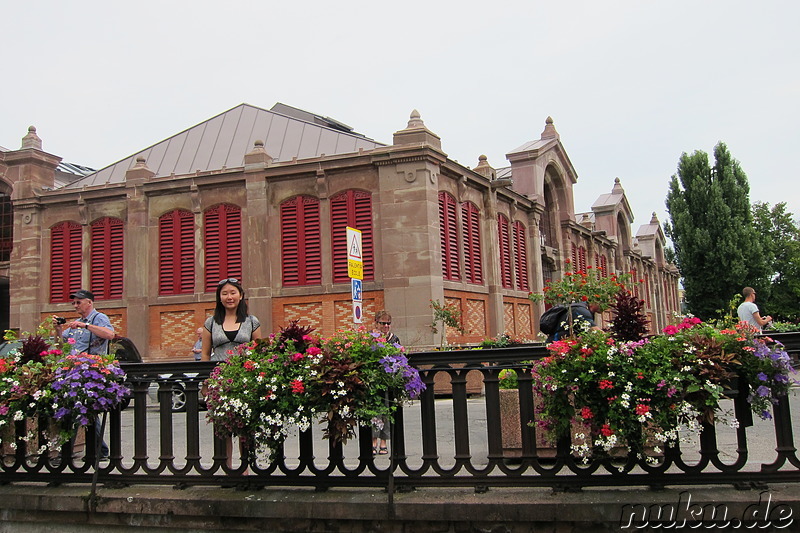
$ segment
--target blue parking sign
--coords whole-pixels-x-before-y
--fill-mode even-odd
[[[351,280],[352,298],[353,301],[362,301],[362,280],[353,278]]]

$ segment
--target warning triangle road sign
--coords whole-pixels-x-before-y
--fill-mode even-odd
[[[361,252],[359,235],[354,235],[352,240],[348,254],[350,258],[361,260],[362,256]]]

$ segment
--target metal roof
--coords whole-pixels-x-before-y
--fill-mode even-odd
[[[370,150],[385,145],[353,132],[351,128],[337,121],[280,104],[274,106],[290,115],[245,104],[233,108],[121,160],[81,179],[66,185],[67,189],[124,182],[127,170],[133,166],[138,157],[144,157],[148,168],[158,176],[176,175],[244,166],[244,154],[252,150],[256,140],[263,140],[266,152],[277,161],[312,158],[321,156],[356,152],[360,149]]]

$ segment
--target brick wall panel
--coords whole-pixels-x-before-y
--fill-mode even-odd
[[[298,320],[300,325],[313,327],[318,332],[324,322],[323,318],[323,303],[319,301],[312,301],[314,302],[294,303],[287,304],[283,306],[284,323],[277,326],[282,327],[294,320]]]
[[[486,308],[486,304],[484,300],[470,299],[466,299],[465,328],[469,337],[479,337],[481,340],[487,338],[487,327],[486,323],[487,317]]]
[[[513,303],[505,302],[503,303],[504,325],[504,334],[511,336],[514,336],[514,307]]]

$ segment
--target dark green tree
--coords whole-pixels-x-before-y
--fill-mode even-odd
[[[666,201],[671,221],[665,224],[665,233],[672,239],[677,265],[681,273],[689,311],[704,320],[717,316],[718,310],[725,309],[731,297],[740,292],[744,286],[752,286],[759,292],[766,290],[769,284],[767,262],[763,253],[761,239],[753,222],[749,199],[749,184],[745,173],[731,155],[724,143],[720,142],[714,148],[715,163],[712,168],[706,152],[696,151],[692,155],[682,154],[678,166],[678,174],[672,176]]]
[[[769,203],[757,202],[752,205],[755,226],[762,238],[764,253],[770,266],[771,284],[769,292],[759,296],[759,307],[765,310],[777,320],[786,321],[793,321],[800,317],[800,228],[791,213],[787,212],[785,202],[778,203],[772,208]]]

